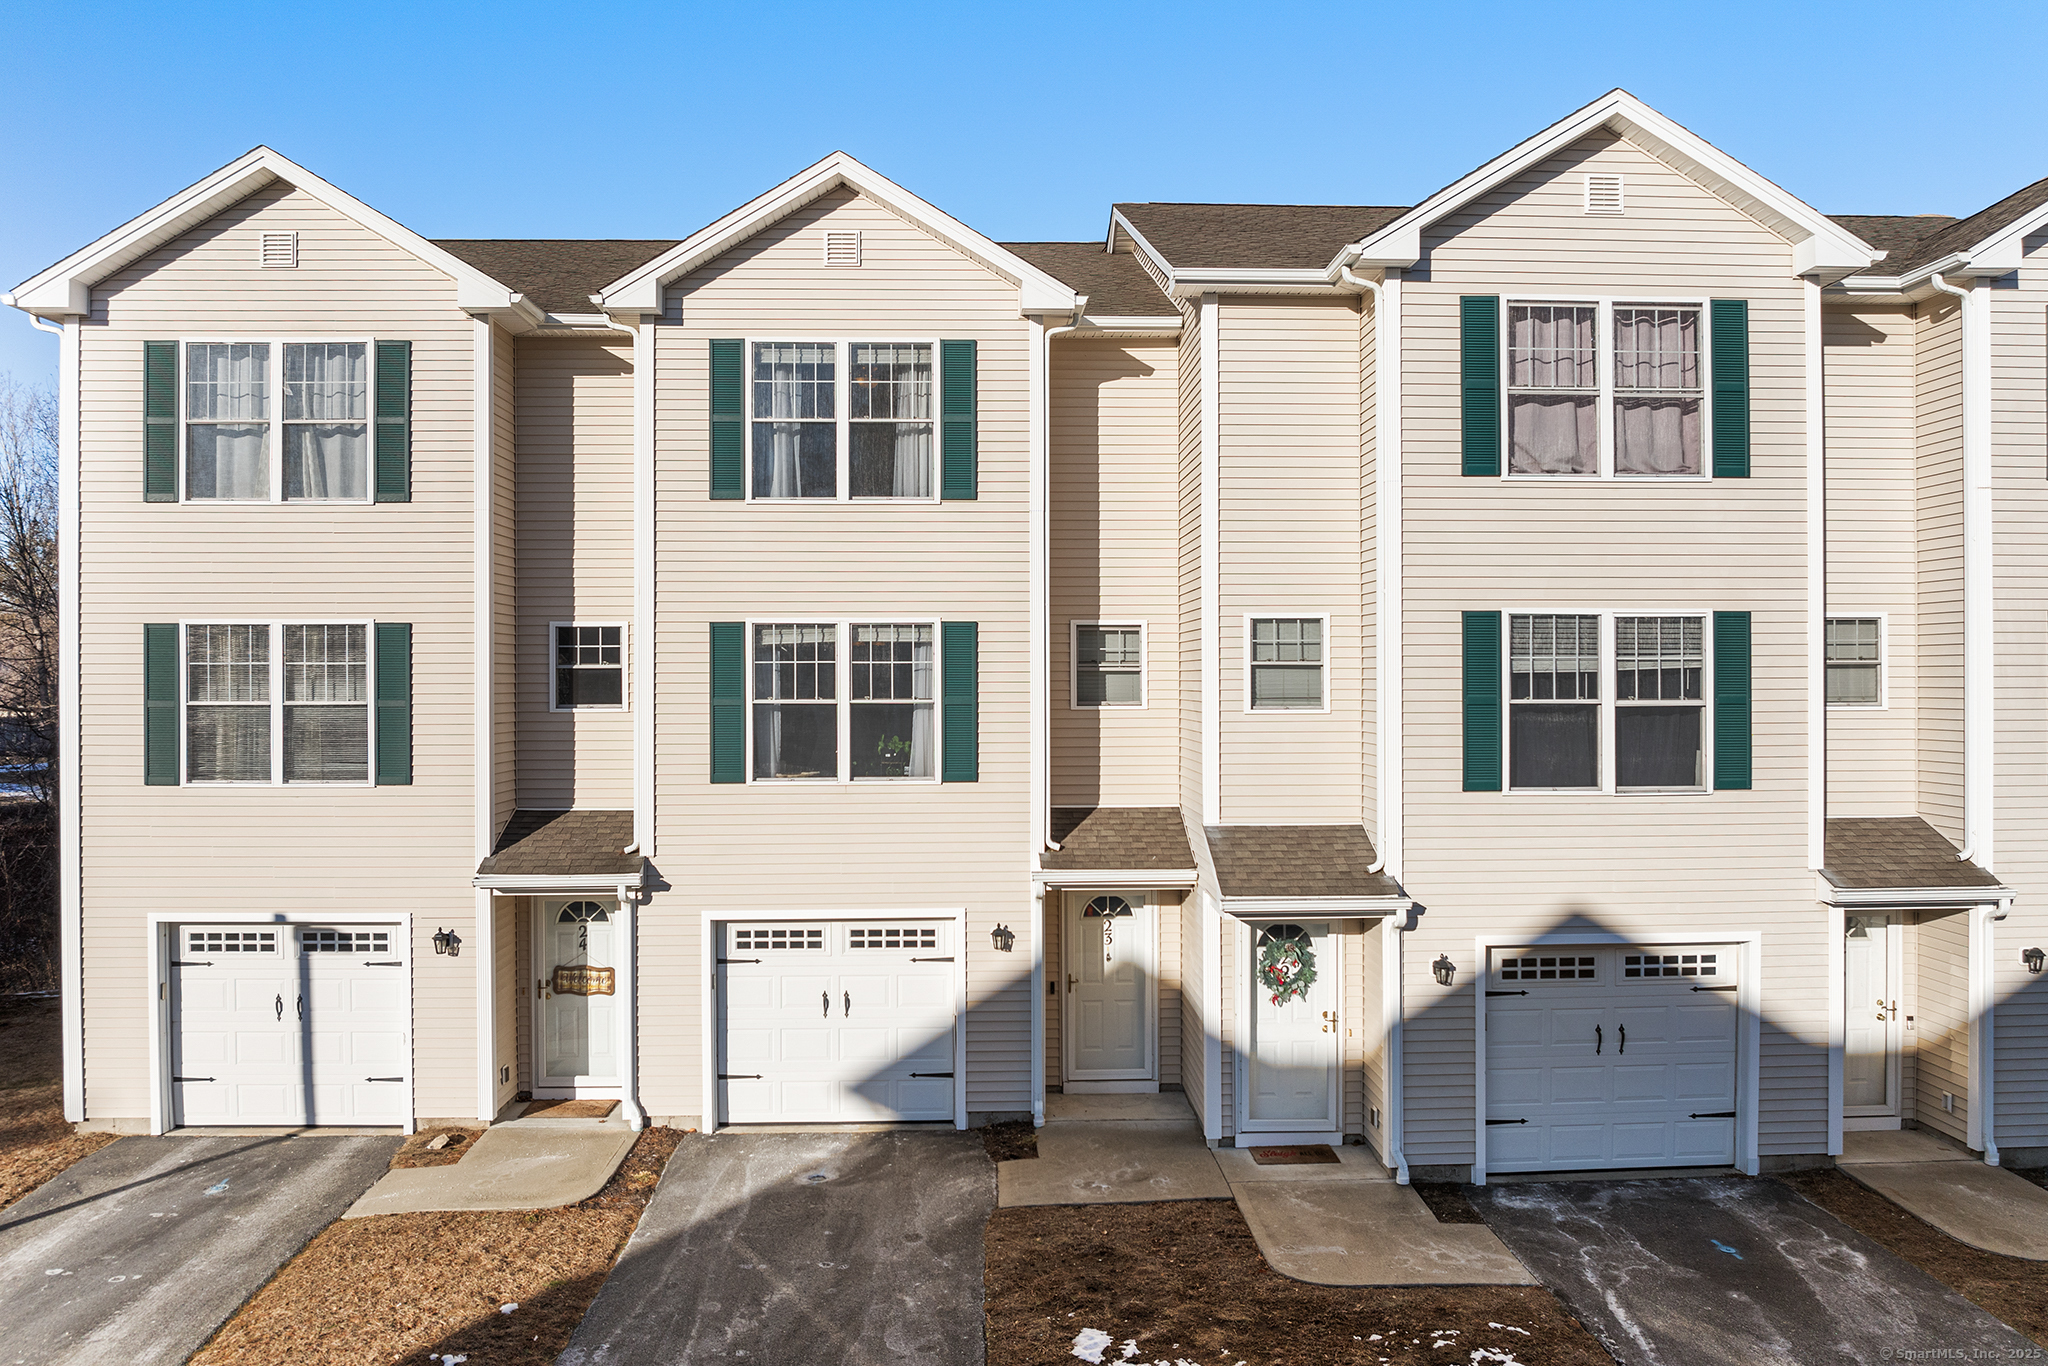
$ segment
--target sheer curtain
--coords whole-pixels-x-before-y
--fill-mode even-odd
[[[1509,307],[1509,472],[1523,474],[1598,474],[1596,308],[1588,305],[1527,304]]]
[[[270,627],[262,624],[191,625],[186,632],[187,698],[187,778],[193,782],[268,782],[271,778]]]
[[[284,496],[290,499],[364,499],[368,497],[368,354],[364,343],[287,344],[284,354]]]
[[[754,495],[768,498],[831,497],[836,494],[836,348],[833,344],[763,343],[755,347],[754,388],[755,444]]]
[[[187,426],[186,497],[193,499],[268,499],[270,492],[266,445],[269,421],[269,345],[264,343],[194,343],[187,345],[186,414]]]
[[[1674,308],[1616,308],[1614,316],[1616,472],[1624,475],[1689,475],[1701,473],[1700,392],[1698,310]]]
[[[856,424],[853,430],[851,492],[856,496],[923,498],[931,497],[934,461],[932,348],[928,345],[897,343],[893,344],[857,344],[852,347],[849,418]]]
[[[912,669],[912,696],[920,702],[913,709],[908,777],[928,778],[934,776],[934,644],[929,627],[918,627],[919,639],[915,642]]]

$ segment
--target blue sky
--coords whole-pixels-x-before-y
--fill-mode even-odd
[[[0,92],[0,290],[12,285],[261,142],[428,236],[681,236],[838,147],[999,240],[1096,237],[1114,199],[1408,204],[1608,89],[1622,85],[1825,211],[1969,213],[2048,172],[2048,84],[2038,73],[2048,5],[1749,4],[1211,4],[1207,3],[863,4],[387,3],[305,7],[237,2],[149,4],[0,0],[10,75]],[[0,371],[39,381],[54,375],[54,340],[0,309]]]

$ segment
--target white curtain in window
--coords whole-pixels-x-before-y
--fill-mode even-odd
[[[198,499],[266,499],[269,495],[266,441],[269,413],[269,345],[264,343],[192,343],[186,347],[187,497]]]
[[[773,343],[756,346],[754,381],[754,418],[774,420],[769,432],[767,497],[805,497],[803,461],[804,422],[835,419],[836,349],[832,344]]]
[[[1615,409],[1616,450],[1614,463],[1617,473],[1635,475],[1687,475],[1700,473],[1700,404],[1697,399],[1673,397],[1643,398],[1617,397]]]
[[[287,344],[284,354],[284,493],[287,498],[326,499],[360,499],[368,497],[368,349],[364,343]]]
[[[1517,474],[1594,474],[1598,472],[1597,401],[1591,396],[1529,394],[1513,394],[1509,402],[1510,472]]]
[[[1518,388],[1587,389],[1597,387],[1595,334],[1597,310],[1590,305],[1511,305],[1509,310],[1510,386]]]
[[[899,497],[925,498],[930,496],[933,460],[933,433],[930,423],[896,423],[895,427],[893,495]]]
[[[913,713],[909,776],[928,778],[934,775],[934,707],[930,701],[934,696],[934,644],[929,627],[919,627],[913,657],[913,697],[922,701]]]

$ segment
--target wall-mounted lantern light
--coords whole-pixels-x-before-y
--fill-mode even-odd
[[[2048,961],[2048,954],[2044,954],[2044,950],[2039,947],[2033,947],[2022,950],[2021,955],[2024,963],[2030,973],[2039,974],[2044,971],[2044,961]]]
[[[1453,986],[1457,967],[1446,955],[1440,954],[1431,966],[1438,985],[1446,987]]]
[[[993,948],[997,951],[1007,953],[1013,951],[1016,938],[1015,933],[1001,923],[991,930],[991,937]]]
[[[432,939],[436,955],[459,956],[462,941],[459,935],[447,929],[439,929]]]

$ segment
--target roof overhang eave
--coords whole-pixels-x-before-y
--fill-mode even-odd
[[[1198,883],[1198,869],[1040,869],[1032,871],[1031,880],[1047,888],[1090,889],[1143,888],[1191,888]]]
[[[1822,874],[1822,899],[1825,903],[1851,908],[1954,908],[1992,904],[2013,899],[2017,893],[2002,884],[1986,886],[1915,888],[1850,888],[1835,885]]]
[[[472,878],[472,887],[504,895],[603,892],[623,887],[640,887],[645,884],[646,870],[644,865],[639,871],[614,873],[556,874],[478,874]]]
[[[1225,896],[1221,900],[1223,912],[1241,917],[1316,915],[1337,915],[1382,917],[1406,914],[1414,905],[1413,899],[1403,896]]]
[[[1328,295],[1348,294],[1353,292],[1339,287],[1321,268],[1179,267],[1170,271],[1171,295],[1177,298],[1197,298],[1206,294]]]

